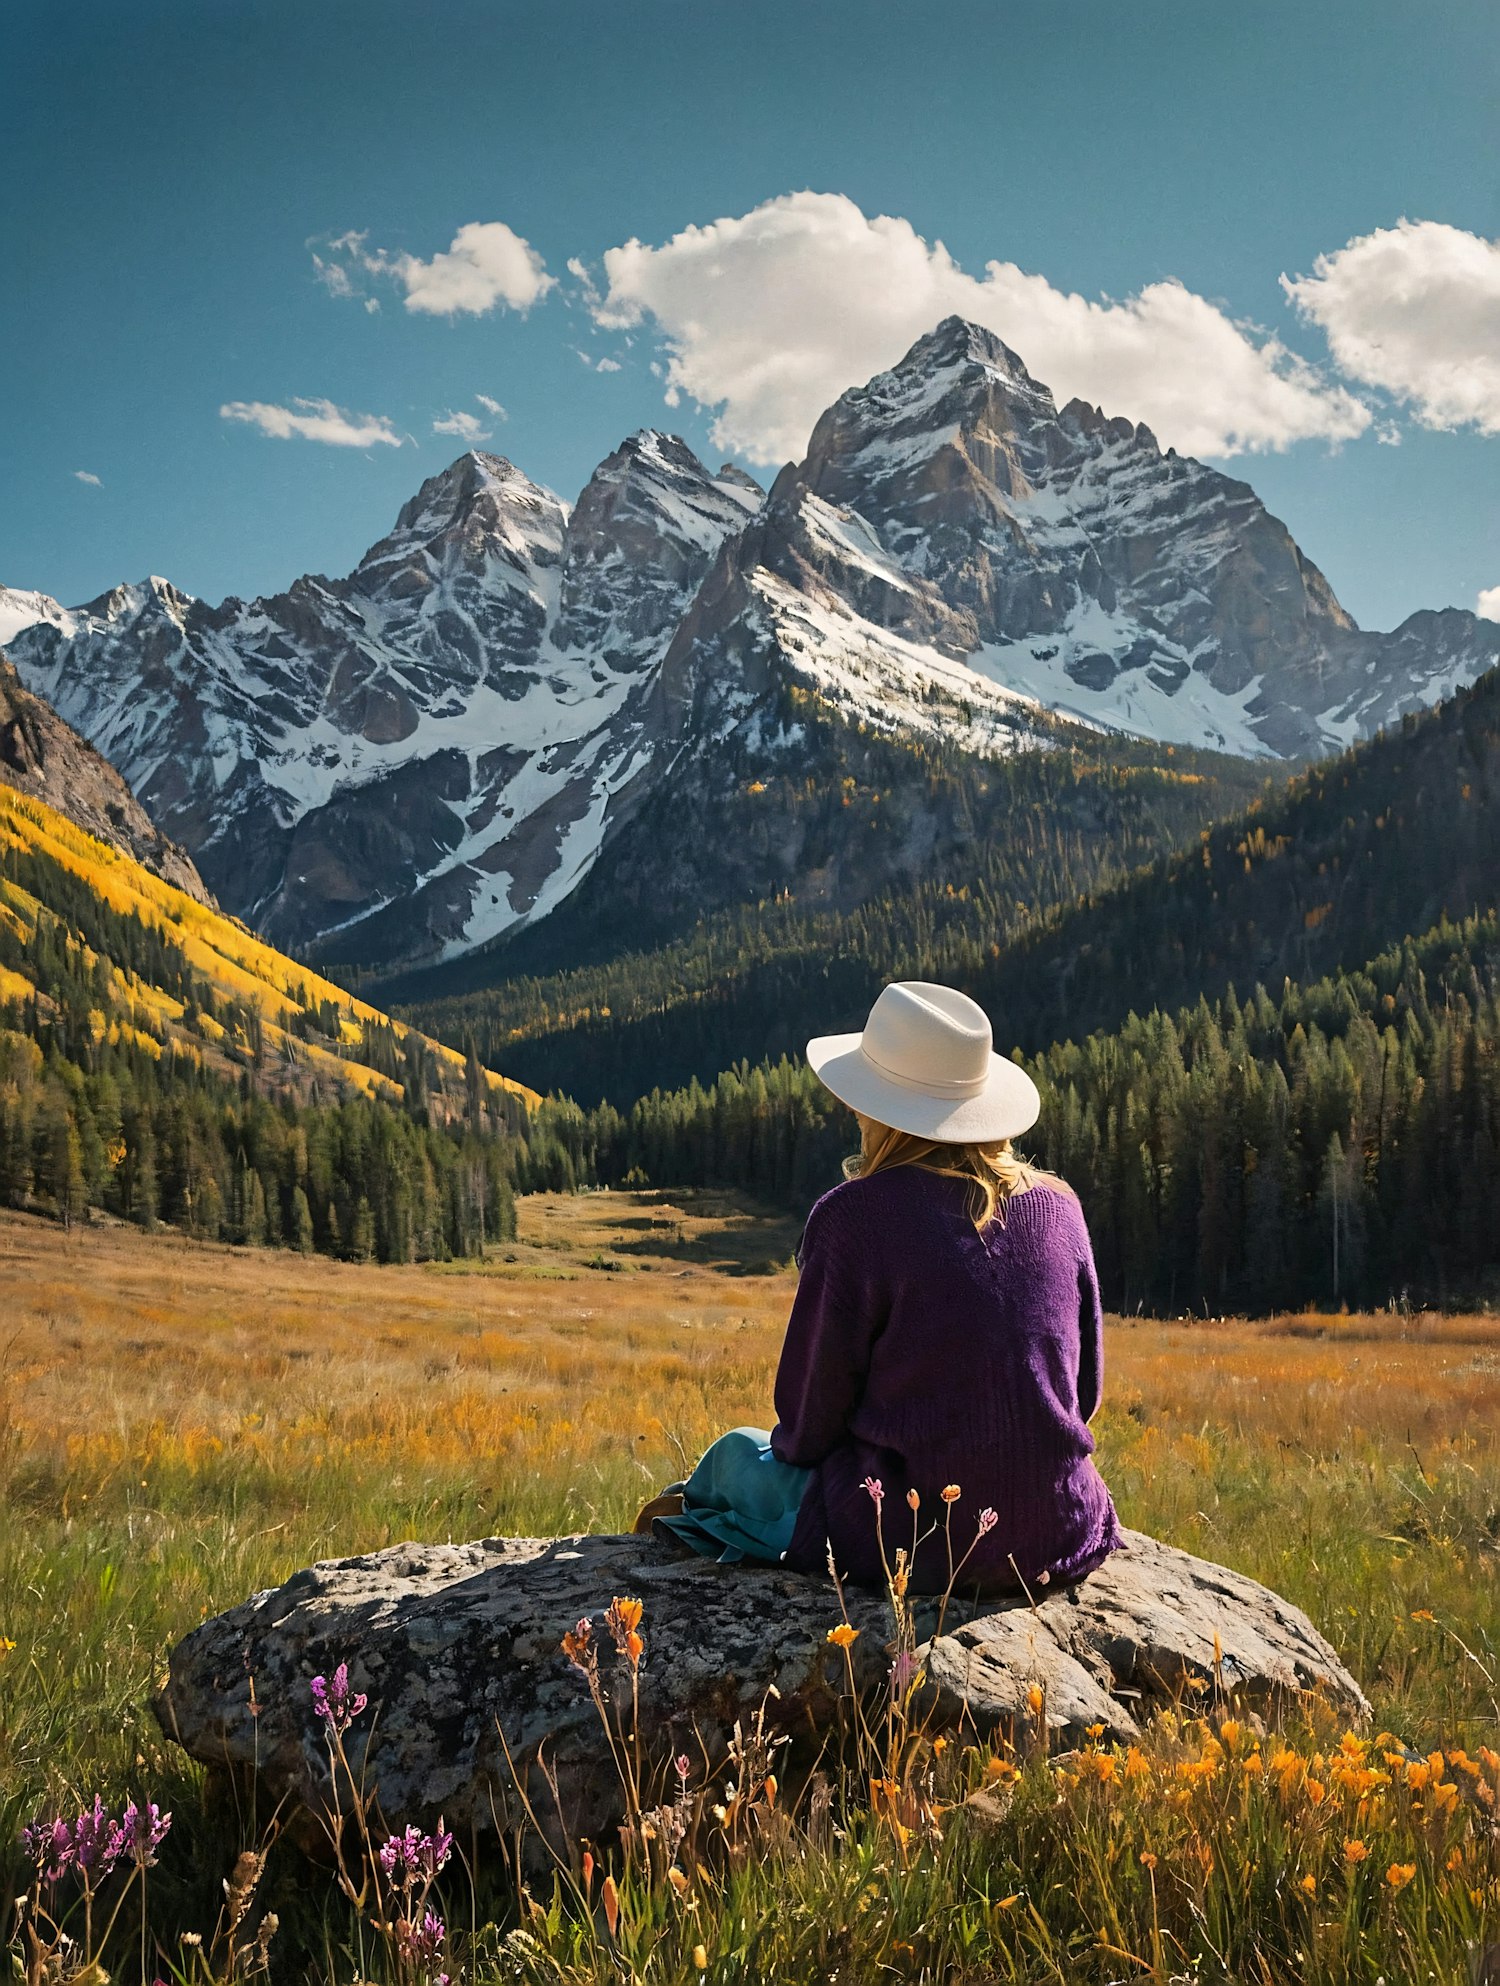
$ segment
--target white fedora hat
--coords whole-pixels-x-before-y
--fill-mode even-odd
[[[1019,1066],[993,1052],[992,1029],[983,1009],[956,989],[925,982],[896,982],[885,986],[872,1008],[863,1032],[814,1038],[807,1045],[808,1062],[825,1086],[854,1111],[897,1129],[941,1143],[987,1143],[1018,1135],[1036,1122],[1040,1109],[1039,1090]]]

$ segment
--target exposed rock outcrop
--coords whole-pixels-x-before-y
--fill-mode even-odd
[[[188,853],[157,828],[120,774],[45,703],[22,686],[13,667],[0,657],[0,781],[46,803],[93,836],[117,848],[166,881],[206,904],[213,901]]]
[[[642,1599],[647,1650],[640,1691],[641,1754],[659,1764],[685,1749],[720,1759],[734,1726],[768,1700],[769,1719],[796,1740],[814,1739],[834,1720],[845,1685],[843,1657],[825,1638],[838,1610],[827,1583],[773,1568],[722,1567],[639,1537],[589,1537],[396,1547],[371,1556],[317,1565],[199,1627],[175,1648],[155,1709],[164,1729],[203,1762],[259,1775],[265,1793],[316,1805],[328,1799],[326,1756],[308,1685],[346,1661],[352,1687],[370,1699],[346,1738],[351,1762],[390,1825],[437,1815],[482,1829],[515,1812],[508,1759],[526,1772],[536,1812],[567,1837],[599,1837],[620,1815],[620,1787],[595,1710],[560,1648],[562,1633],[621,1594]],[[954,1608],[926,1654],[941,1717],[967,1714],[982,1731],[1027,1715],[1027,1691],[1041,1685],[1051,1741],[1065,1747],[1095,1723],[1126,1739],[1162,1704],[1221,1688],[1271,1716],[1311,1690],[1356,1719],[1368,1711],[1358,1685],[1305,1615],[1254,1581],[1133,1532],[1125,1549],[1079,1586],[1024,1601]],[[887,1615],[881,1595],[848,1592],[858,1686],[885,1688]],[[540,1748],[555,1779],[561,1812],[535,1762]]]

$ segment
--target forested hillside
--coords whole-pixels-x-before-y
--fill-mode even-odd
[[[539,1089],[625,1105],[652,1087],[706,1079],[736,1061],[796,1053],[810,1031],[860,1019],[883,978],[914,971],[960,978],[1051,907],[1071,903],[1198,837],[1210,822],[1265,790],[1273,774],[1266,764],[1170,749],[1127,738],[1059,732],[1059,748],[982,761],[915,739],[899,744],[853,730],[808,696],[794,712],[805,733],[796,771],[697,792],[685,811],[679,793],[648,803],[569,902],[505,948],[380,988],[419,1026],[457,1045],[472,1037],[482,1057]],[[739,898],[741,906],[704,917],[694,906]]]
[[[1132,1016],[1115,1032],[1060,1043],[1027,1063],[1043,1092],[1043,1117],[1024,1146],[1079,1190],[1093,1233],[1107,1303],[1122,1310],[1227,1312],[1319,1303],[1454,1302],[1500,1298],[1500,926],[1491,915],[1393,947],[1362,968],[1266,994]],[[648,1095],[627,1113],[548,1102],[532,1130],[529,1163],[536,1183],[732,1184],[799,1208],[839,1178],[839,1160],[853,1144],[852,1122],[800,1060],[731,1070],[709,1086]]]
[[[1139,852],[1144,833],[1062,827],[1051,866],[1032,857],[1047,840],[1051,794],[1037,792],[1033,840],[1016,833],[1025,808],[1008,807],[1003,830],[975,823],[975,840],[923,886],[893,890],[845,915],[820,915],[794,902],[705,923],[681,944],[550,979],[519,979],[488,994],[412,1008],[413,1018],[456,1041],[470,1027],[488,1058],[500,1057],[535,1086],[625,1105],[654,1085],[671,1087],[744,1061],[796,1054],[809,1034],[857,1025],[885,977],[937,978],[962,987],[988,1008],[1000,1043],[1037,1053],[1053,1042],[1117,1026],[1131,1010],[1170,1009],[1235,988],[1243,995],[1348,967],[1437,923],[1500,906],[1500,671],[1442,706],[1253,800],[1212,825],[1185,817],[1204,788],[1170,782],[1198,777],[1173,760],[1151,802],[1162,812],[1177,804],[1177,849],[1122,875],[1115,846]],[[1101,788],[1138,808],[1149,774],[1080,775],[1076,796],[1099,806]],[[1061,776],[1042,761],[1023,771],[1041,781]],[[1046,886],[1024,895],[1027,878],[1042,876]]]
[[[510,1172],[527,1093],[319,979],[34,800],[0,786],[0,1200],[74,1220],[95,1208],[149,1227],[164,1220],[200,1237],[390,1260],[473,1253],[511,1230]]]

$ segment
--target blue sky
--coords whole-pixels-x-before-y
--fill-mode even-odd
[[[277,589],[303,570],[347,571],[418,484],[465,446],[454,421],[571,499],[600,457],[636,426],[670,426],[715,462],[731,451],[760,474],[837,387],[895,356],[920,311],[974,299],[1041,377],[1152,423],[1254,483],[1366,626],[1500,587],[1500,13],[1488,0],[1125,4],[854,0],[511,5],[464,0],[108,5],[11,0],[6,120],[0,127],[0,363],[5,381],[0,580],[76,602],[152,571],[209,598]],[[296,426],[387,436],[356,447],[303,437]],[[472,283],[454,237],[479,225]],[[1280,277],[1312,278],[1293,304]]]

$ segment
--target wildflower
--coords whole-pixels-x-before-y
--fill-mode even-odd
[[[827,1631],[826,1640],[830,1643],[847,1650],[861,1631],[847,1622],[841,1622]]]
[[[444,1831],[440,1819],[437,1832],[429,1836],[410,1824],[402,1834],[389,1837],[377,1853],[388,1879],[404,1884],[418,1878],[433,1878],[446,1864],[452,1849],[453,1835]]]
[[[950,1505],[958,1500],[962,1494],[960,1485],[951,1484],[944,1487],[941,1493],[941,1500],[946,1504]]]
[[[575,1628],[565,1633],[560,1644],[563,1652],[574,1666],[581,1669],[585,1668],[590,1651],[593,1631],[591,1620],[585,1617],[578,1621]]]
[[[885,1493],[882,1480],[867,1475],[861,1485],[874,1503],[878,1511],[883,1501]]]
[[[593,1856],[591,1851],[586,1849],[582,1855],[581,1871],[585,1892],[590,1889],[595,1865]]]
[[[1158,1864],[1158,1857],[1152,1851],[1142,1851],[1139,1857],[1140,1864],[1149,1871],[1154,1871]]]
[[[335,1735],[341,1735],[367,1706],[368,1698],[365,1693],[351,1694],[347,1664],[340,1662],[331,1679],[318,1675],[311,1680],[310,1688],[315,1714],[326,1722]]]
[[[139,1868],[154,1866],[158,1848],[171,1828],[172,1816],[170,1812],[163,1815],[155,1802],[148,1802],[142,1807],[132,1800],[124,1810],[120,1824],[124,1847],[128,1849]]]
[[[17,1644],[13,1639],[0,1635],[0,1658],[14,1651]]]
[[[397,1942],[402,1955],[410,1960],[429,1964],[440,1956],[446,1936],[445,1923],[432,1910],[426,1910],[420,1925],[412,1920],[403,1920],[397,1924]]]
[[[1299,1886],[1303,1893],[1311,1897],[1316,1895],[1317,1887],[1316,1877],[1311,1872],[1300,1877]]]
[[[686,1783],[689,1777],[691,1768],[691,1762],[688,1754],[684,1753],[677,1756],[674,1762],[676,1774],[680,1782]]]
[[[1398,1892],[1409,1884],[1416,1877],[1417,1869],[1416,1863],[1406,1864],[1392,1863],[1386,1871],[1385,1882],[1393,1892]]]
[[[700,1943],[694,1947],[692,1957],[694,1966],[701,1972],[707,1970],[708,1958],[705,1946]]]
[[[73,1864],[85,1878],[100,1879],[110,1871],[126,1846],[124,1831],[108,1816],[100,1796],[96,1795],[93,1805],[81,1813],[73,1826],[72,1849]]]
[[[920,1496],[915,1488],[910,1488],[907,1493],[906,1500],[909,1508],[914,1512],[918,1511],[920,1504]]]
[[[1033,1683],[1027,1690],[1027,1703],[1034,1716],[1040,1716],[1042,1712],[1044,1703],[1044,1693],[1040,1685]]]
[[[996,1901],[995,1909],[1002,1911],[1011,1909],[1020,1899],[1022,1893],[1018,1892]]]
[[[689,1880],[681,1869],[674,1864],[667,1871],[668,1877],[675,1892],[680,1896],[685,1895],[690,1887]]]
[[[620,1909],[618,1892],[613,1876],[609,1875],[605,1879],[602,1890],[602,1902],[607,1926],[610,1937],[614,1939],[617,1929]]]
[[[1236,1719],[1225,1719],[1219,1728],[1219,1740],[1230,1753],[1237,1752],[1242,1734],[1242,1725]]]
[[[1343,1860],[1347,1866],[1353,1867],[1367,1859],[1369,1851],[1366,1842],[1356,1838],[1349,1838],[1343,1844]]]
[[[998,1524],[998,1516],[993,1508],[987,1506],[981,1510],[978,1520],[978,1533],[981,1537],[988,1534]]]
[[[1432,1611],[1425,1609],[1420,1609],[1412,1612],[1410,1617],[1414,1622],[1429,1623],[1435,1623],[1436,1616]]]
[[[900,1702],[918,1675],[918,1663],[914,1652],[907,1649],[900,1649],[892,1661],[890,1672],[890,1684],[893,1701]]]
[[[56,1883],[73,1864],[73,1844],[71,1828],[61,1818],[48,1822],[35,1821],[23,1829],[21,1840],[24,1850],[35,1865],[40,1876],[49,1883]]]
[[[1000,1782],[1009,1785],[1019,1777],[1019,1770],[1012,1762],[992,1756],[986,1763],[985,1778],[987,1783]]]

